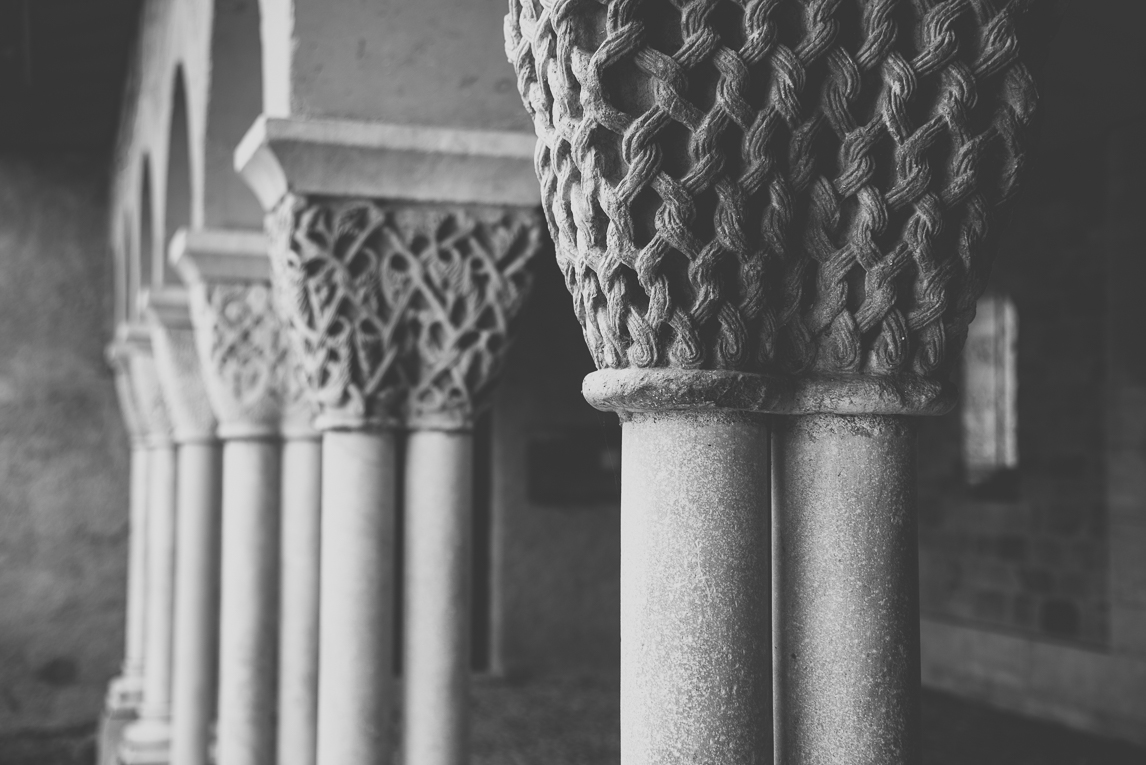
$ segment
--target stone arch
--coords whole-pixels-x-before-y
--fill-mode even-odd
[[[113,237],[114,271],[114,318],[117,325],[128,321],[133,317],[134,311],[135,295],[132,284],[132,278],[135,267],[134,259],[135,237],[132,216],[126,211],[120,211],[115,222],[116,228]]]
[[[129,259],[132,264],[131,284],[135,293],[133,297],[134,309],[130,318],[138,318],[138,291],[156,284],[154,267],[156,239],[154,215],[154,194],[150,156],[144,155],[141,164],[139,190],[139,198],[137,203],[138,217],[138,232],[135,238],[135,250],[129,254]]]
[[[260,10],[258,0],[215,0],[212,20],[205,104],[204,131],[202,213],[194,222],[208,228],[261,228],[263,211],[255,196],[234,170],[234,149],[261,112],[263,99],[262,49],[260,31]]]
[[[191,226],[193,198],[190,127],[186,88],[182,66],[175,69],[168,129],[167,160],[163,201],[164,207],[162,231],[155,232],[160,238],[152,242],[154,249],[152,261],[153,281],[156,286],[180,284],[178,277],[167,261],[166,248],[175,232]]]

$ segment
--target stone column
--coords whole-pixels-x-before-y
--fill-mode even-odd
[[[173,419],[175,440],[178,445],[177,539],[174,632],[173,639],[171,765],[207,765],[215,710],[218,639],[221,482],[222,478],[220,445],[216,437],[216,420],[209,403],[197,352],[187,293],[182,290],[151,291],[146,298],[160,382]]]
[[[101,765],[113,765],[124,727],[136,718],[143,692],[143,652],[146,636],[145,625],[146,571],[146,532],[148,479],[147,466],[149,447],[146,425],[131,375],[133,349],[125,337],[132,330],[124,325],[117,332],[117,339],[107,348],[107,359],[114,373],[119,402],[130,444],[130,479],[127,584],[124,658],[120,675],[113,679],[109,686],[100,726],[99,745]]]
[[[402,328],[408,342],[404,376],[408,384],[406,419],[410,432],[406,449],[405,512],[405,599],[403,742],[406,761],[423,765],[462,765],[468,761],[473,489],[473,425],[476,412],[487,404],[511,338],[511,324],[529,291],[529,262],[540,249],[540,216],[523,208],[477,212],[450,207],[392,211],[389,224],[405,244],[389,268],[408,257],[411,268],[388,276],[409,281]]]
[[[769,758],[768,599],[761,568],[768,555],[765,413],[779,414],[772,463],[776,763],[908,763],[918,759],[918,618],[914,519],[913,416],[945,412],[953,400],[946,382],[989,268],[992,214],[1013,193],[1022,164],[1021,139],[1036,100],[1015,33],[1022,3],[960,6],[908,4],[895,14],[836,3],[760,4],[736,13],[715,13],[715,4],[669,2],[568,6],[514,0],[506,21],[506,48],[538,135],[537,169],[557,253],[598,371],[585,380],[589,402],[622,413],[622,762],[637,763],[766,762]]]
[[[309,410],[304,418],[288,419],[283,431],[282,475],[280,625],[278,683],[278,726],[277,751],[279,765],[314,765],[316,758],[319,640],[319,573],[322,445],[320,435],[312,428]]]
[[[143,572],[145,591],[142,657],[142,692],[136,721],[125,727],[116,757],[125,764],[164,765],[170,761],[170,709],[171,645],[174,593],[176,485],[176,451],[171,420],[162,393],[148,329],[142,326],[127,328],[122,339],[130,349],[129,372],[147,434],[147,484],[144,489],[146,510]]]
[[[411,575],[415,640],[429,641],[429,651],[409,657],[406,744],[436,762],[455,762],[464,755],[468,611],[469,435],[475,402],[484,401],[507,345],[509,320],[516,314],[529,279],[525,264],[538,247],[539,219],[529,208],[537,197],[527,178],[531,143],[509,133],[399,127],[385,124],[262,118],[237,150],[237,163],[267,209],[275,283],[290,321],[291,343],[305,375],[309,396],[321,409],[316,424],[323,433],[321,560],[317,762],[321,765],[387,762],[391,759],[392,659],[396,433],[412,427],[410,476],[415,484],[410,510],[420,531]],[[442,571],[429,573],[425,554],[447,554]],[[430,473],[448,489],[436,496],[421,478]],[[449,460],[432,471],[427,462],[444,458]]]
[[[223,534],[218,725],[216,755],[218,765],[269,765],[276,762],[275,712],[277,701],[280,516],[282,501],[282,461],[281,426],[288,397],[289,359],[272,298],[265,235],[261,232],[199,230],[178,232],[172,243],[173,260],[189,287],[199,356],[204,372],[207,393],[219,421],[219,435],[224,443]]]

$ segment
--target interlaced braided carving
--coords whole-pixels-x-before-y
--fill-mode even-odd
[[[959,350],[990,267],[989,223],[995,210],[1012,196],[1023,163],[1022,138],[1036,101],[1032,80],[1019,58],[1016,24],[1025,4],[1020,0],[510,0],[505,45],[539,138],[536,159],[545,212],[585,338],[599,368],[668,367],[764,372],[941,376]]]
[[[290,359],[281,320],[275,310],[270,283],[213,283],[200,285],[191,292],[199,354],[204,367],[207,392],[220,422],[224,428],[237,426],[275,432],[278,428],[289,393]]]
[[[413,427],[462,426],[469,422],[496,378],[510,338],[510,325],[525,299],[531,280],[527,264],[541,246],[540,216],[528,210],[381,203],[372,201],[287,197],[271,220],[273,265],[310,393],[320,406],[327,422],[394,422],[403,419]]]

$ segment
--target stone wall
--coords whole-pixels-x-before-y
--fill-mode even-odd
[[[616,416],[595,411],[580,396],[581,380],[594,369],[561,277],[550,253],[536,265],[537,281],[497,395],[493,426],[493,669],[511,674],[571,669],[619,669],[620,596],[619,427]]]
[[[102,155],[0,154],[0,434],[0,734],[89,723],[98,713],[106,686],[122,658],[127,529],[128,448],[103,348],[110,333],[112,289],[106,230],[107,169]]]
[[[1105,156],[1088,142],[1078,141],[1042,152],[1000,251],[991,286],[1014,301],[1018,317],[1018,470],[980,487],[969,486],[962,463],[960,411],[923,424],[920,459],[921,596],[924,612],[1059,639],[1102,645],[1108,640],[1107,615],[1105,464],[1101,386],[1104,378],[1104,254],[1100,238],[1105,206]]]

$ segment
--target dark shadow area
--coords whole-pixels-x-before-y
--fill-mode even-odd
[[[0,123],[0,148],[109,149],[118,125],[128,59],[140,14],[141,0],[0,0]]]
[[[620,761],[619,688],[617,676],[601,674],[557,676],[521,684],[494,679],[477,680],[473,692],[473,727],[472,765],[612,765]],[[1145,749],[1002,712],[939,692],[924,691],[922,707],[924,755],[922,765],[1140,765],[1146,761]],[[23,733],[0,738],[0,762],[4,765],[93,765],[94,759],[93,730],[88,726],[51,733]]]

